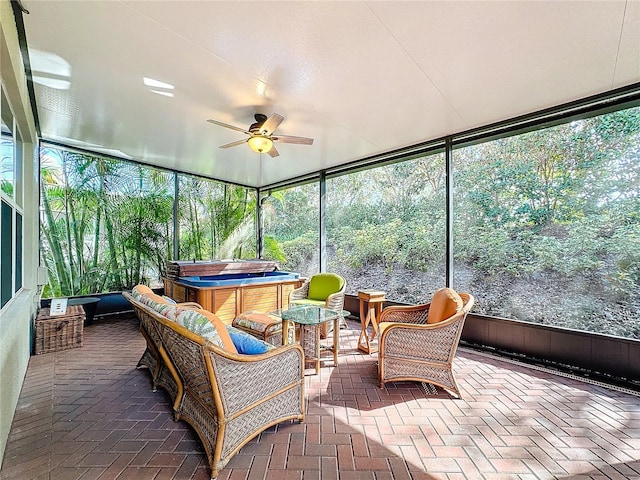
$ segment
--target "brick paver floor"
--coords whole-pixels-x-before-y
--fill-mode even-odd
[[[342,350],[337,368],[328,363],[317,376],[308,369],[306,379],[307,415],[305,423],[284,423],[267,430],[242,448],[217,478],[221,479],[317,480],[496,479],[574,479],[583,478],[640,479],[640,397],[460,348],[454,367],[465,399],[456,400],[440,389],[413,383],[393,383],[381,390],[377,385],[376,355],[369,356],[356,351],[358,326],[350,321],[350,329],[341,331]],[[84,329],[84,347],[31,357],[0,473],[0,479],[208,479],[210,473],[199,441],[186,422],[173,422],[167,395],[163,391],[151,392],[149,372],[134,368],[145,347],[134,318],[127,315],[116,318],[99,320]]]

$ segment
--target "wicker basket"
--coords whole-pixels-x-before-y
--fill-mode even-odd
[[[36,319],[35,354],[44,354],[74,348],[81,347],[83,343],[83,326],[85,318],[85,314],[82,306],[68,306],[65,315],[50,316],[50,308],[44,308],[40,311]]]

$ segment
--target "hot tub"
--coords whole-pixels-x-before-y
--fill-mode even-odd
[[[213,312],[226,323],[231,323],[240,313],[251,311],[269,312],[287,306],[290,292],[302,285],[299,273],[276,270],[274,266],[263,261],[212,261],[210,262],[174,262],[172,273],[183,275],[164,278],[165,294],[179,302],[197,302],[206,310]]]
[[[193,276],[179,277],[179,281],[184,284],[196,287],[214,287],[251,285],[265,283],[270,283],[276,281],[294,281],[298,280],[300,276],[298,273],[282,271],[271,271],[273,272],[225,274],[217,275]]]

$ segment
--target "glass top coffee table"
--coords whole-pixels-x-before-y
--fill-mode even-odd
[[[269,313],[282,319],[282,324],[283,344],[288,344],[291,340],[289,330],[290,326],[297,324],[299,333],[298,340],[304,351],[306,361],[314,361],[316,374],[319,373],[321,356],[320,325],[326,322],[333,321],[333,355],[334,365],[338,365],[339,339],[339,327],[340,319],[351,314],[346,310],[339,311],[331,310],[323,307],[306,305],[293,305],[288,308],[275,310]],[[295,327],[294,329],[291,336],[295,337]]]

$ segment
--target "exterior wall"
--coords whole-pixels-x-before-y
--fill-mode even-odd
[[[19,46],[18,35],[10,0],[0,0],[0,68],[3,91],[8,100],[11,111],[17,123],[17,132],[13,132],[18,154],[18,177],[22,180],[21,198],[23,213],[23,286],[0,312],[0,463],[4,456],[8,436],[29,360],[31,351],[31,332],[38,300],[36,281],[38,261],[39,234],[38,207],[38,157],[36,149],[37,138],[33,115],[29,100],[25,73]]]
[[[635,340],[520,321],[474,314],[472,310],[466,319],[461,338],[461,345],[483,349],[507,355],[522,356],[536,362],[587,373],[635,383],[640,382],[640,341]],[[357,319],[359,315],[358,297],[347,295],[345,299],[345,308]],[[396,302],[386,302],[383,306],[404,305]]]
[[[640,379],[640,341],[593,333],[487,316],[475,315],[471,312],[468,316],[463,329],[461,340],[463,344],[496,350],[502,353],[522,355],[530,359],[572,368],[578,371],[585,371],[637,383]]]

